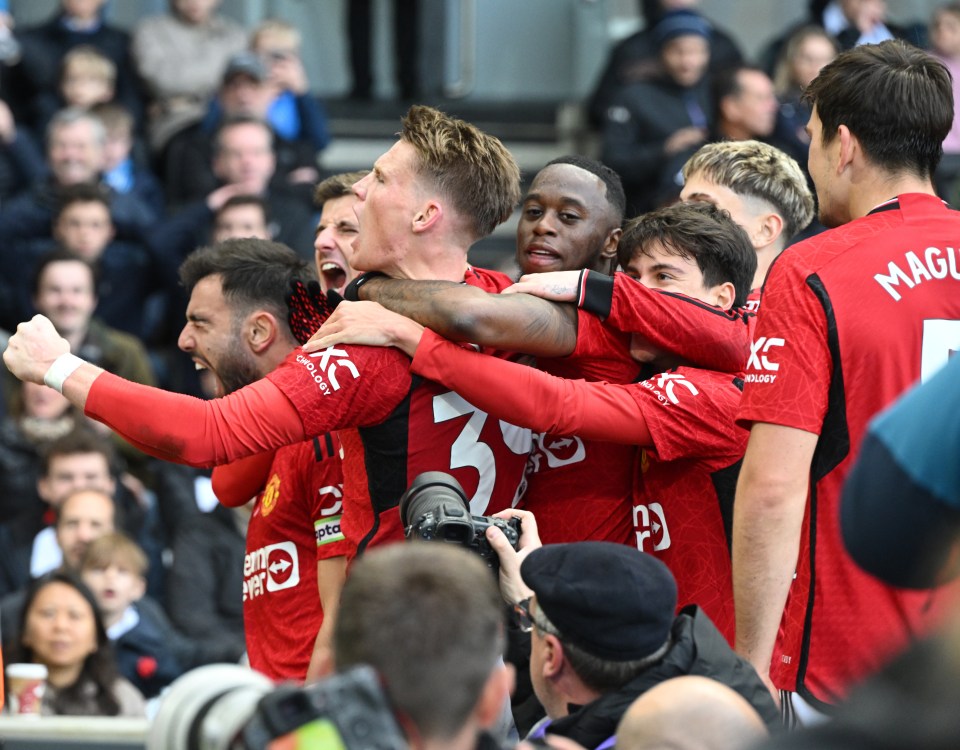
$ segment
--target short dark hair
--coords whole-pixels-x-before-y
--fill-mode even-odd
[[[627,222],[618,247],[618,260],[624,268],[636,254],[645,252],[645,246],[652,242],[657,242],[682,257],[695,260],[703,275],[706,288],[731,281],[735,289],[734,307],[742,306],[751,290],[757,266],[757,255],[744,229],[731,219],[729,213],[711,204],[701,202],[677,203],[639,216]]]
[[[520,172],[516,161],[499,139],[481,131],[471,124],[424,105],[413,105],[401,121],[400,139],[413,146],[417,153],[417,172],[449,199],[451,205],[467,221],[465,229],[471,233],[471,242],[489,234],[510,216],[520,199]]]
[[[97,453],[103,456],[111,474],[116,474],[116,455],[111,443],[88,427],[78,426],[67,434],[50,442],[40,454],[39,476],[48,476],[52,460],[58,457],[80,454]]]
[[[99,280],[99,271],[96,265],[84,258],[62,247],[58,247],[41,256],[38,260],[34,272],[32,282],[32,290],[34,297],[39,293],[41,280],[47,268],[54,263],[63,262],[73,262],[81,264],[89,269],[95,295]]]
[[[213,275],[220,277],[224,298],[232,307],[235,318],[241,318],[255,308],[267,309],[284,323],[284,329],[291,338],[285,297],[290,292],[292,282],[299,281],[305,284],[316,279],[315,270],[288,247],[280,243],[254,238],[234,238],[196,250],[181,265],[179,273],[181,283],[189,294],[200,280]]]
[[[215,217],[218,218],[227,211],[233,208],[243,206],[256,206],[262,213],[265,224],[269,224],[269,208],[266,200],[260,196],[249,194],[231,195],[215,213]]]
[[[452,546],[422,542],[386,546],[368,552],[354,564],[344,586],[333,638],[335,659],[338,670],[365,663],[379,672],[392,704],[410,719],[425,738],[447,738],[459,732],[478,702],[485,685],[501,657],[504,644],[503,606],[494,577],[478,557]]]
[[[370,170],[359,170],[357,171],[338,174],[328,177],[319,183],[314,190],[313,199],[314,205],[320,209],[326,201],[337,198],[353,195],[352,186],[368,174]]]
[[[69,707],[80,701],[87,702],[91,696],[87,694],[93,685],[93,697],[100,715],[111,716],[119,715],[121,707],[113,692],[113,688],[119,676],[112,650],[95,597],[90,590],[76,574],[62,570],[57,570],[37,578],[29,584],[19,622],[19,630],[16,642],[6,644],[4,650],[9,661],[31,663],[35,659],[32,649],[23,643],[27,620],[33,603],[43,588],[54,583],[60,583],[74,588],[90,606],[94,617],[97,648],[85,658],[79,678],[71,685],[57,691],[53,703],[53,710],[58,713],[71,713]]]
[[[860,45],[842,53],[824,67],[805,91],[803,98],[815,108],[822,125],[822,137],[824,145],[832,142],[840,125],[845,125],[861,144],[867,157],[877,165],[891,172],[907,172],[926,178],[933,174],[942,156],[942,143],[952,126],[954,109],[951,76],[943,64],[927,53],[899,40],[890,40],[881,43]]]
[[[270,147],[274,147],[275,134],[272,128],[266,121],[261,118],[249,115],[231,115],[224,118],[216,130],[212,140],[214,157],[218,156],[223,147],[222,140],[224,132],[241,125],[252,124],[262,127],[268,135]]]
[[[626,210],[626,197],[621,178],[616,171],[599,161],[582,155],[565,155],[552,160],[546,164],[544,168],[557,164],[568,164],[589,172],[599,178],[605,184],[607,201],[614,210],[618,224],[622,223]]]
[[[54,224],[58,221],[66,209],[75,203],[100,203],[110,210],[110,196],[108,190],[100,184],[84,183],[79,183],[60,187],[56,194],[57,204],[53,218]]]

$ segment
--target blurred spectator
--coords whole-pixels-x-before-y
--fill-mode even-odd
[[[7,198],[22,191],[43,177],[45,170],[43,155],[33,135],[29,129],[18,127],[7,103],[0,98],[0,207],[4,204]]]
[[[102,121],[105,132],[103,182],[118,194],[132,194],[159,219],[164,215],[164,194],[162,186],[149,168],[144,148],[135,134],[133,116],[119,104],[107,103],[93,107],[91,112]]]
[[[329,144],[330,134],[326,114],[316,97],[310,95],[310,84],[300,56],[301,48],[301,33],[293,25],[277,19],[266,19],[253,31],[250,49],[262,59],[267,71],[266,83],[274,93],[265,118],[279,138],[289,141],[308,140],[316,152],[320,152]]]
[[[651,32],[658,45],[663,72],[650,80],[633,83],[621,88],[604,114],[602,161],[620,174],[628,197],[628,216],[656,207],[659,186],[669,181],[671,159],[704,142],[713,124],[713,113],[706,74],[710,58],[709,38],[710,26],[702,16],[691,11],[674,11],[664,15]]]
[[[172,622],[180,632],[193,639],[216,639],[226,653],[223,658],[229,661],[237,661],[246,649],[243,612],[244,590],[245,535],[251,507],[228,508],[219,504],[211,491],[212,504],[190,518],[189,523],[179,523],[172,540],[173,560],[167,575],[166,609]]]
[[[79,574],[96,598],[108,637],[112,643],[121,675],[130,682],[147,698],[153,698],[185,670],[177,658],[173,643],[177,638],[172,626],[158,607],[145,607],[147,559],[142,549],[124,533],[114,532],[99,537],[89,544],[79,566]]]
[[[21,30],[18,34],[22,49],[20,62],[12,68],[10,84],[11,105],[19,120],[35,128],[42,128],[45,118],[57,109],[51,102],[57,98],[64,58],[69,51],[81,45],[91,45],[111,61],[116,72],[116,98],[139,119],[143,109],[138,81],[130,60],[130,39],[128,33],[104,22],[102,10],[106,0],[61,0],[58,14],[42,25]]]
[[[616,750],[734,750],[744,750],[767,736],[768,732],[758,713],[745,699],[730,688],[715,680],[699,676],[688,675],[669,679],[650,689],[634,702],[626,712],[617,729],[616,738]]]
[[[809,145],[809,136],[805,129],[810,116],[810,107],[802,98],[802,93],[819,72],[822,67],[833,59],[839,51],[837,41],[818,26],[806,25],[799,28],[787,38],[773,74],[775,90],[780,103],[780,115],[785,128],[801,143]]]
[[[420,17],[420,0],[394,0],[392,18],[394,35],[393,39],[394,59],[399,98],[403,100],[415,100],[422,94],[419,70],[419,49],[418,44]],[[352,81],[350,98],[364,100],[371,98],[373,87],[371,34],[374,26],[371,0],[347,0],[348,32]]]
[[[70,493],[87,487],[112,494],[117,487],[113,472],[114,455],[110,445],[87,429],[75,428],[69,432],[51,441],[40,454],[40,465],[35,473],[36,481],[35,488],[29,492],[23,487],[23,493],[15,499],[17,514],[8,522],[0,526],[0,597],[22,588],[29,581],[35,536],[45,529],[50,529],[56,518],[56,512]],[[53,533],[48,533],[45,548],[49,550],[54,539]]]
[[[932,54],[940,60],[951,73],[955,104],[960,101],[960,3],[952,2],[936,8],[931,19],[929,32]],[[944,155],[935,175],[936,183],[939,195],[955,205],[960,197],[960,186],[957,181],[960,174],[960,113],[955,106],[953,125],[943,144]]]
[[[36,581],[28,592],[19,628],[20,639],[5,646],[4,651],[9,661],[44,664],[49,671],[42,703],[42,714],[47,715],[142,716],[146,713],[143,697],[127,680],[119,676],[109,642],[92,593],[73,573],[55,572]]]
[[[39,506],[40,500],[37,489],[42,454],[51,442],[68,434],[84,421],[81,416],[63,396],[47,386],[22,383],[18,385],[11,383],[9,413],[0,424],[0,523],[9,521],[31,508]]]
[[[590,122],[596,127],[602,126],[607,108],[611,105],[618,91],[629,84],[656,79],[660,74],[659,45],[653,30],[664,15],[679,9],[695,9],[699,0],[640,0],[646,24],[645,28],[617,43],[610,52],[607,63],[587,104],[587,110]],[[714,70],[740,64],[743,60],[741,52],[731,37],[711,22],[709,34],[710,58]]]
[[[268,240],[272,238],[267,205],[263,198],[255,195],[235,195],[228,199],[214,214],[211,242],[218,243],[228,239],[250,237]]]
[[[105,131],[99,119],[90,113],[74,108],[58,111],[48,129],[47,159],[50,173],[49,177],[8,201],[0,212],[0,267],[4,268],[13,287],[21,298],[19,310],[23,310],[22,300],[30,288],[38,257],[49,250],[53,217],[60,201],[60,192],[63,188],[81,183],[98,184],[105,162]],[[111,199],[111,216],[118,239],[141,241],[155,221],[152,212],[132,194],[113,193]]]
[[[896,25],[887,19],[887,4],[885,0],[808,0],[808,17],[798,24],[792,26],[769,43],[761,56],[761,66],[772,75],[784,48],[790,38],[803,27],[813,25],[821,28],[832,38],[836,39],[841,50],[849,49],[858,44],[875,43],[892,38],[901,39],[921,48],[926,48],[926,30],[922,24]]]
[[[217,134],[224,125],[240,118],[263,121],[271,131],[270,146],[274,154],[273,179],[276,184],[288,187],[300,185],[305,199],[309,197],[310,187],[318,178],[316,150],[310,139],[303,134],[291,139],[279,136],[267,119],[275,91],[268,78],[268,69],[256,54],[248,52],[231,58],[216,100],[212,102],[203,122],[178,134],[171,142],[167,151],[165,172],[168,201],[175,206],[200,198],[216,187],[218,176],[216,166],[211,170],[211,159],[217,156]]]
[[[153,301],[162,307],[165,302],[162,268],[143,244],[114,240],[115,232],[110,213],[110,193],[101,186],[80,184],[61,190],[61,203],[53,218],[52,235],[59,248],[75,254],[95,268],[97,284],[95,316],[111,327],[133,335],[143,342],[149,341],[158,325],[163,310],[152,306]],[[158,295],[158,299],[151,301],[151,295]]]
[[[221,0],[170,0],[170,14],[147,18],[139,22],[133,32],[132,53],[136,69],[144,83],[148,96],[148,133],[151,152],[160,154],[172,136],[184,128],[201,120],[211,97],[215,94],[228,60],[247,46],[246,31],[237,23],[216,13]]]

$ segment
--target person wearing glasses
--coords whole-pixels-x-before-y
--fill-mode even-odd
[[[504,519],[516,517],[522,522],[519,550],[515,550],[495,526],[487,530],[487,538],[500,560],[500,593],[514,608],[516,625],[531,636],[530,675],[534,690],[547,715],[526,737],[535,740],[549,734],[568,737],[589,750],[612,747],[617,724],[634,700],[651,688],[671,678],[684,675],[703,675],[731,687],[752,705],[772,731],[780,725],[780,716],[768,691],[753,668],[730,648],[723,636],[698,606],[690,605],[676,613],[677,588],[672,574],[662,561],[627,545],[590,541],[540,546],[533,513],[512,509],[494,515]]]

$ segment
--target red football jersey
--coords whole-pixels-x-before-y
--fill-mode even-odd
[[[736,483],[749,432],[733,424],[740,400],[742,381],[735,375],[684,367],[655,376],[629,388],[649,430],[654,447],[643,450],[637,471],[633,516],[636,547],[657,556],[672,570],[678,584],[678,607],[698,603],[732,645],[735,631],[729,534]]]
[[[266,485],[254,504],[247,531],[243,589],[244,623],[248,655],[252,667],[275,680],[303,680],[312,655],[315,639],[323,620],[323,613],[318,595],[317,560],[346,554],[348,546],[340,529],[342,506],[342,479],[339,442],[334,434],[327,435],[277,450]]]
[[[350,477],[360,476],[354,436],[344,432],[346,485],[342,529],[359,554],[369,546],[403,539],[398,509],[399,499],[414,478],[423,471],[444,471],[455,477],[468,496],[473,514],[487,514],[510,507],[518,498],[531,442],[531,432],[492,418],[446,388],[409,374],[410,359],[396,349],[345,345],[306,355],[298,349],[268,376],[297,408],[308,435],[331,429],[355,428],[363,447],[362,459],[367,479],[365,487]],[[470,268],[465,282],[494,293],[512,283],[504,274]]]
[[[545,544],[589,540],[630,543],[633,534],[630,519],[633,467],[636,450],[634,446],[542,432],[534,434],[534,444],[528,465],[526,489],[520,506],[536,514],[540,537]],[[578,316],[578,333],[576,350],[568,357],[537,360],[541,369],[559,377],[618,383],[634,382],[641,370],[629,354],[629,335],[602,325],[596,316],[581,312]]]
[[[605,324],[618,330],[633,334],[632,348],[635,353],[646,348],[646,360],[656,359],[661,366],[686,364],[724,372],[738,373],[743,370],[749,351],[754,314],[742,309],[726,311],[686,295],[649,288],[626,274],[618,272],[612,277],[585,271],[578,306],[599,316]]]
[[[860,446],[868,421],[912,384],[934,372],[960,344],[960,216],[932,195],[908,194],[877,208],[869,215],[787,249],[773,264],[764,287],[762,309],[745,376],[745,392],[738,418],[745,424],[763,422],[796,428],[820,435],[811,469],[811,492],[804,519],[796,576],[790,589],[773,657],[771,676],[778,688],[798,691],[810,700],[834,704],[844,696],[849,686],[874,670],[910,639],[930,628],[946,592],[911,592],[887,586],[858,569],[843,547],[839,527],[839,500],[843,482]]]

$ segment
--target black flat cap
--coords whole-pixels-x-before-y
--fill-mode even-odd
[[[586,542],[547,545],[530,553],[520,566],[523,581],[536,593],[537,605],[567,640],[593,656],[612,661],[629,661],[642,659],[654,653],[666,642],[674,619],[677,599],[676,583],[669,569],[658,559],[629,546],[606,542]]]

